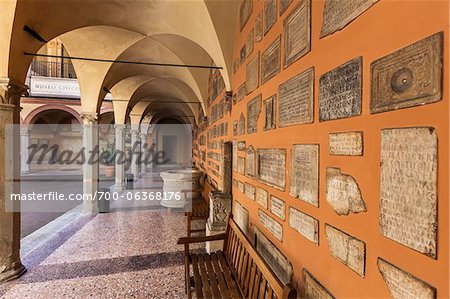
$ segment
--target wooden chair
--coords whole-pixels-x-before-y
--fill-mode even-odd
[[[210,214],[209,205],[209,193],[214,189],[209,182],[205,181],[204,187],[202,189],[194,190],[189,190],[189,192],[201,192],[201,197],[195,198],[192,199],[192,207],[191,211],[185,213],[186,217],[187,236],[190,237],[192,233],[203,232],[206,230],[204,229],[192,229],[192,221],[199,220],[205,220],[209,218],[209,212]]]
[[[267,299],[278,298],[286,299],[296,298],[297,294],[291,284],[283,284],[276,276],[267,264],[257,252],[248,239],[236,224],[230,217],[227,227],[226,233],[203,237],[187,237],[178,239],[178,244],[185,244],[185,285],[188,298],[192,298],[192,290],[191,286],[193,283],[196,298],[263,298]],[[189,252],[188,244],[218,240],[224,240],[223,250],[209,254],[195,254]],[[192,267],[193,279],[191,282],[191,269]]]

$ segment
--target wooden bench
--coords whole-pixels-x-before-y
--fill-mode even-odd
[[[214,189],[210,183],[205,179],[204,187],[196,190],[189,190],[185,192],[201,192],[201,197],[195,198],[192,199],[192,206],[191,211],[185,213],[186,217],[187,236],[190,237],[192,233],[200,232],[204,232],[206,229],[192,229],[192,221],[199,220],[204,220],[208,219],[210,211],[209,208],[209,193]]]
[[[227,228],[226,233],[203,237],[187,237],[178,239],[178,244],[185,244],[185,284],[188,298],[192,298],[192,290],[191,286],[193,283],[196,298],[265,298],[269,299],[276,298],[296,298],[296,290],[289,284],[283,285],[260,255],[258,254],[248,239],[236,224],[230,217]],[[194,243],[212,241],[217,240],[224,240],[223,250],[209,254],[198,254],[190,253],[188,245]],[[191,269],[192,267],[193,278],[191,282]]]

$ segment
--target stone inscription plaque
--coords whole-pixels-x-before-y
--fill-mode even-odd
[[[261,84],[265,83],[275,76],[280,72],[281,64],[280,60],[281,54],[280,46],[281,44],[281,38],[279,35],[268,47],[261,55]]]
[[[238,134],[240,135],[244,135],[245,133],[245,118],[243,114],[241,113],[239,120],[238,127]]]
[[[265,36],[268,32],[276,22],[277,20],[277,0],[265,0],[264,3],[264,34]]]
[[[380,0],[348,0],[344,1],[340,0],[326,0],[323,15],[323,22],[320,37],[322,38],[342,29],[364,12],[377,2]]]
[[[246,89],[248,95],[250,93],[259,87],[259,52],[257,52],[253,58],[247,63],[246,70]]]
[[[376,113],[422,105],[442,100],[442,53],[443,33],[440,32],[375,61],[371,65],[371,90],[370,113]]]
[[[260,93],[259,95],[254,98],[248,102],[247,107],[247,133],[249,134],[257,132],[257,126],[258,120],[261,110],[261,105],[262,97]]]
[[[238,151],[244,151],[246,148],[246,142],[244,141],[239,141],[238,144]]]
[[[273,187],[284,191],[285,187],[286,179],[286,149],[257,149],[257,170],[258,178],[260,181]]]
[[[238,149],[237,144],[238,144],[237,140],[233,140],[233,151],[232,156],[233,154],[232,163],[233,171],[235,172],[237,171],[238,159],[238,153],[237,155]]]
[[[263,34],[262,15],[260,12],[257,17],[255,23],[255,40],[256,42],[260,42],[262,40]]]
[[[310,68],[296,76],[283,83],[279,86],[278,99],[278,123],[279,127],[285,127],[298,124],[312,123],[314,116],[314,68]]]
[[[276,95],[272,95],[272,96],[264,100],[264,112],[265,110],[264,119],[264,130],[270,130],[276,128],[276,113],[275,109],[276,101]]]
[[[303,0],[288,16],[284,21],[284,62],[283,67],[286,68],[309,52],[311,48],[311,37],[310,0]]]
[[[243,1],[240,8],[240,28],[242,32],[242,30],[247,22],[252,12],[253,8],[253,0],[243,0]]]
[[[256,187],[256,202],[262,207],[266,209],[268,208],[268,192],[262,188]]]
[[[408,247],[436,259],[437,227],[437,137],[434,127],[418,127],[414,128],[384,129],[381,133],[381,176],[380,205],[380,228],[381,234]]]
[[[420,279],[405,271],[382,259],[378,258],[377,264],[380,272],[383,278],[386,283],[393,299],[408,299],[412,298],[423,299],[432,299],[436,298],[436,289]]]
[[[244,176],[245,172],[245,158],[241,157],[238,157],[238,172],[239,174],[243,174]]]
[[[328,203],[338,215],[348,215],[351,213],[358,213],[367,211],[358,185],[355,179],[351,175],[342,174],[339,168],[327,168],[326,175],[326,199]]]
[[[283,229],[282,225],[261,210],[258,210],[258,214],[260,223],[271,233],[275,236],[274,237],[280,241],[282,241]]]
[[[234,209],[233,214],[233,219],[236,223],[247,236],[248,236],[249,232],[249,214],[248,210],[243,207],[238,201],[234,201],[233,204]]]
[[[239,58],[240,65],[243,65],[244,61],[245,62],[247,55],[247,51],[246,44],[244,44],[240,50],[240,60]]]
[[[319,145],[315,144],[307,144],[303,145],[293,145],[292,151],[291,162],[290,193],[290,195],[317,207],[319,206]]]
[[[346,118],[362,114],[361,113],[362,81],[362,57],[358,57],[321,76],[319,82],[319,121],[325,121]]]
[[[245,194],[249,199],[254,200],[255,200],[255,187],[252,185],[248,183],[245,183]]]
[[[260,254],[270,267],[283,284],[292,283],[293,268],[289,260],[285,256],[257,227],[255,227],[256,251]]]
[[[254,47],[254,29],[252,29],[249,34],[247,38],[246,45],[247,57],[251,55],[253,53]]]
[[[238,182],[238,190],[242,193],[244,193],[245,189],[245,186],[243,182],[239,181]]]
[[[331,155],[357,156],[363,156],[363,132],[357,131],[358,132],[353,132],[331,133],[329,135],[329,150]]]
[[[242,100],[245,96],[247,93],[246,84],[245,82],[238,88],[237,99],[238,102]]]
[[[279,198],[275,197],[276,196],[271,195],[270,202],[270,212],[282,220],[285,220],[286,216],[285,217],[286,211],[286,205],[284,201]]]
[[[334,299],[334,296],[315,278],[309,271],[304,268],[303,271],[303,276],[304,294],[303,298],[312,299]]]
[[[235,58],[237,59],[234,59],[233,64],[233,74],[234,74],[238,71],[239,67],[239,59]]]
[[[290,227],[312,242],[318,244],[319,242],[319,224],[318,220],[290,206],[289,211],[289,223]]]
[[[280,0],[279,15],[281,16],[287,9],[292,2],[292,0]]]
[[[365,243],[362,241],[330,225],[326,224],[325,228],[330,254],[339,261],[354,271],[362,277],[364,277],[365,273]]]
[[[253,147],[254,146],[249,146],[246,151],[246,163],[245,170],[246,176],[253,177],[255,177],[256,173],[256,160],[255,151]]]

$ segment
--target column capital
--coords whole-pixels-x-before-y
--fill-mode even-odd
[[[20,135],[23,136],[27,136],[27,138],[30,134],[30,131],[27,125],[26,127],[21,126],[20,131]]]
[[[117,131],[121,131],[125,130],[126,126],[125,124],[114,124],[114,128],[117,133]]]
[[[98,113],[94,112],[81,112],[80,115],[83,121],[83,124],[97,124],[98,122]]]
[[[1,104],[18,105],[21,97],[24,96],[29,95],[27,91],[29,87],[13,79],[9,78],[0,78],[0,100]]]

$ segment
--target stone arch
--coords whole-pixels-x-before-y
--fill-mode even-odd
[[[33,110],[27,115],[23,121],[23,124],[27,125],[32,124],[32,122],[39,114],[48,110],[59,110],[64,111],[70,114],[76,118],[79,122],[81,124],[82,124],[82,120],[80,115],[77,111],[70,107],[63,105],[49,104],[45,104],[47,105],[40,106]]]

